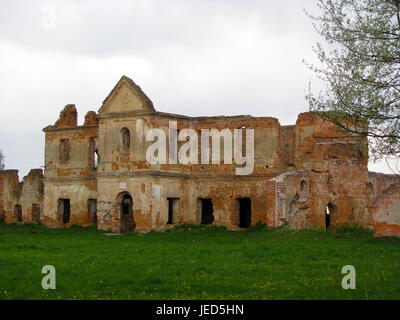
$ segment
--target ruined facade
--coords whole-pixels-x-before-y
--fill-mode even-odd
[[[83,126],[77,126],[77,112],[74,105],[67,105],[54,125],[45,128],[45,170],[34,169],[20,183],[17,170],[0,171],[0,217],[7,222],[39,222],[49,227],[60,228],[76,225],[86,226],[95,225],[100,229],[123,233],[136,231],[163,230],[171,225],[183,223],[224,225],[233,231],[260,223],[274,228],[285,223],[294,228],[318,227],[329,228],[342,225],[361,225],[375,230],[376,236],[393,235],[400,236],[400,176],[367,172],[368,152],[356,136],[340,132],[330,123],[311,113],[300,114],[294,126],[281,126],[276,118],[243,116],[190,117],[156,111],[151,101],[133,81],[123,76],[106,99],[98,112],[87,112]],[[225,163],[219,164],[177,164],[165,163],[151,164],[146,159],[146,152],[153,142],[146,139],[149,129],[160,128],[169,140],[170,121],[176,122],[178,132],[187,127],[200,133],[201,129],[254,129],[254,168],[249,175],[237,175],[234,170],[241,165]],[[220,142],[222,160],[226,141],[222,138]],[[180,141],[178,147],[186,142]]]

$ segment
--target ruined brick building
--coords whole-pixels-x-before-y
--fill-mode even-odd
[[[45,127],[45,170],[33,169],[20,183],[17,170],[0,171],[0,216],[7,222],[40,222],[48,227],[61,228],[76,225],[86,226],[95,225],[100,229],[116,232],[127,232],[165,229],[170,225],[187,223],[224,225],[233,230],[247,227],[260,222],[274,228],[287,222],[292,228],[319,227],[333,227],[346,224],[357,224],[374,229],[376,235],[400,235],[400,176],[368,172],[368,151],[363,149],[355,136],[341,133],[330,123],[311,113],[300,114],[295,125],[281,126],[277,119],[268,117],[235,116],[193,117],[159,112],[155,110],[151,101],[133,81],[123,76],[105,100],[98,112],[87,112],[83,126],[77,126],[77,112],[74,105],[67,105],[54,125]],[[169,121],[176,121],[177,129],[190,128],[197,131],[210,128],[225,129],[254,128],[254,169],[250,175],[236,175],[234,164],[150,164],[146,159],[146,149],[153,143],[146,140],[146,133],[152,128],[160,128],[168,135]]]

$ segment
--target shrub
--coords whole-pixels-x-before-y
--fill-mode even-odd
[[[251,232],[255,232],[266,231],[268,230],[267,227],[266,223],[261,223],[261,221],[258,221],[256,225],[253,225],[248,228],[247,227],[247,231]]]

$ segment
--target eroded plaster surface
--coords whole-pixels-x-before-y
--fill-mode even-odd
[[[98,112],[87,112],[83,126],[77,126],[77,111],[74,105],[66,105],[55,124],[45,128],[45,170],[33,169],[20,183],[17,170],[0,171],[0,218],[8,222],[40,222],[49,227],[62,228],[77,225],[87,226],[95,224],[100,229],[116,232],[163,230],[174,224],[210,222],[215,225],[224,225],[233,230],[264,222],[269,227],[276,227],[285,223],[296,229],[311,227],[333,228],[342,225],[361,225],[375,230],[375,236],[393,235],[400,236],[400,179],[398,175],[387,175],[368,172],[368,153],[365,141],[339,131],[330,123],[311,113],[300,114],[295,125],[281,126],[277,119],[269,117],[236,116],[190,117],[156,111],[151,101],[132,80],[124,76],[106,98]],[[150,164],[146,158],[146,151],[153,142],[145,140],[150,129],[161,129],[168,140],[172,121],[178,131],[189,128],[200,135],[202,129],[232,130],[243,128],[254,130],[254,167],[249,175],[236,175],[236,169],[241,165],[226,163],[217,164],[209,163],[174,164],[168,163]],[[224,142],[222,138],[220,159],[224,159]],[[178,149],[186,142],[180,141],[176,144]],[[199,161],[201,151],[199,142]]]

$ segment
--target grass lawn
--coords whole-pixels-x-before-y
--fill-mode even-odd
[[[223,227],[185,226],[166,232],[152,232],[144,235],[134,234],[109,236],[93,228],[73,227],[69,229],[50,230],[38,225],[0,224],[0,299],[400,299],[400,238],[383,238],[373,239],[371,233],[365,230],[343,229],[336,232],[329,232],[314,230],[291,231],[284,227],[271,230],[254,227],[251,231],[235,232],[226,231]],[[40,284],[45,275],[40,272],[44,265],[53,265],[56,269],[56,290],[43,290]],[[353,265],[356,269],[356,290],[343,290],[340,281],[345,275],[341,271],[344,265]]]

